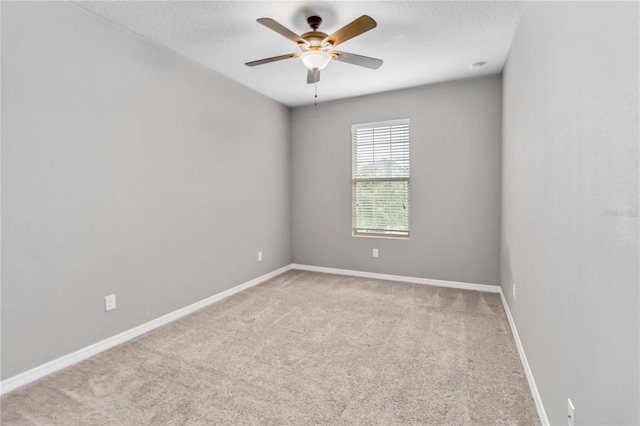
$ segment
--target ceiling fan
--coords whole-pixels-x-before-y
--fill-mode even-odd
[[[248,62],[244,65],[255,66],[286,59],[299,57],[307,68],[307,83],[311,84],[316,83],[320,80],[320,71],[325,68],[331,60],[335,60],[377,70],[382,64],[383,60],[340,51],[333,49],[338,45],[376,27],[377,23],[369,16],[363,15],[330,35],[317,31],[323,20],[318,16],[311,16],[307,18],[307,23],[311,27],[310,31],[299,36],[271,18],[258,18],[257,22],[284,36],[298,45],[302,51]]]

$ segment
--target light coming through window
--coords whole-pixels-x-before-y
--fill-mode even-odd
[[[409,237],[409,119],[352,125],[352,227],[354,236]]]

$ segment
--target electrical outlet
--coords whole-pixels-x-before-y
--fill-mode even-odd
[[[263,255],[262,251],[258,251],[258,256],[257,254],[258,260],[260,263],[263,259]]]
[[[512,289],[512,295],[514,301],[516,298],[516,286],[517,285],[513,284]]]
[[[574,426],[575,424],[575,408],[571,400],[569,399],[568,398],[567,410],[567,414],[568,426]]]
[[[111,295],[105,296],[105,312],[110,311],[116,309],[116,296],[117,295],[113,294]]]
[[[372,254],[374,258],[378,258],[379,257],[379,253],[377,248],[373,248]]]

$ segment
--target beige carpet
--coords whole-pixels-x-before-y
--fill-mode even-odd
[[[226,424],[305,425],[310,424],[449,425],[540,424],[499,295],[487,293],[298,271],[291,271],[124,344],[12,392],[2,398],[2,425],[137,425]]]

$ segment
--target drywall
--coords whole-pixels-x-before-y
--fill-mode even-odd
[[[2,2],[2,379],[7,378],[291,263],[290,230],[288,108],[65,2]],[[104,295],[117,294],[117,310],[104,313]],[[257,250],[264,250],[264,261],[257,262]]]
[[[525,8],[504,72],[502,251],[502,285],[551,424],[567,424],[567,397],[576,407],[576,424],[639,424],[639,355],[638,187],[639,173],[638,150],[639,18],[638,2],[529,2]],[[516,284],[516,300],[511,289]]]
[[[292,152],[292,243],[295,263],[318,266],[443,280],[495,285],[499,282],[501,91],[501,76],[495,76],[452,82],[319,104],[315,110],[314,106],[293,108],[291,124]],[[352,236],[351,151],[351,124],[410,118],[410,240]],[[379,248],[379,258],[372,258],[372,248]],[[323,87],[319,84],[320,100]]]

